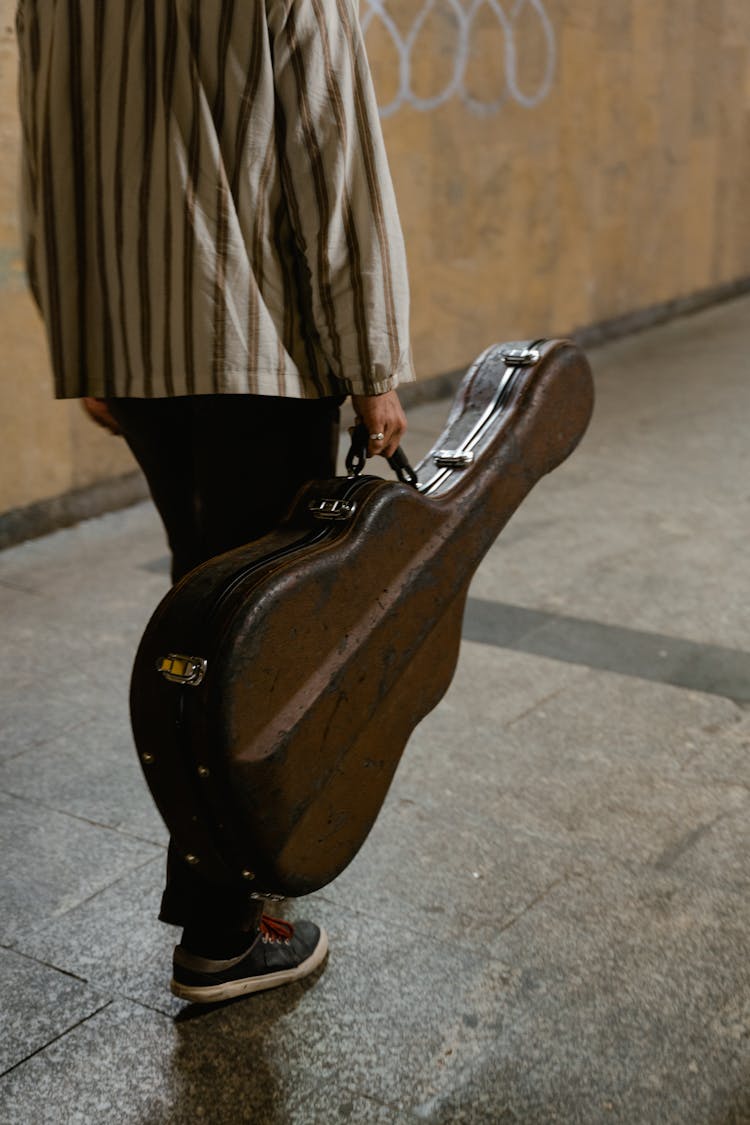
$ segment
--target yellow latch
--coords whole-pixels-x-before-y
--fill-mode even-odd
[[[158,671],[169,681],[188,686],[197,686],[203,682],[207,669],[207,661],[203,658],[172,653],[157,660],[156,666]]]

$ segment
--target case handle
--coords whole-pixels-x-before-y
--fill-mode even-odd
[[[359,423],[351,430],[351,446],[346,458],[346,469],[350,476],[357,476],[361,474],[365,466],[369,435],[365,424]],[[402,448],[399,446],[391,457],[387,458],[389,465],[401,482],[416,488],[418,484],[418,478],[410,464]]]

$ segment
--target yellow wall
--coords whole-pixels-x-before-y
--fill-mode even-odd
[[[480,115],[459,92],[434,110],[414,110],[408,97],[398,96],[395,39],[376,18],[367,33],[380,99],[402,105],[385,123],[407,241],[414,294],[414,341],[421,374],[459,367],[483,346],[499,338],[565,332],[750,275],[750,2],[736,0],[525,0],[506,37],[489,3],[483,4],[469,33],[469,57],[462,61],[453,4],[437,0],[410,54],[411,89],[422,98],[439,96],[456,72],[473,98],[486,104],[505,96],[503,107]],[[388,0],[386,7],[405,42],[427,0]],[[505,50],[516,63],[516,97],[509,92]],[[518,93],[539,97],[535,106],[519,105]],[[516,0],[502,0],[502,8],[510,14]],[[474,6],[470,0],[459,0],[464,13]]]
[[[0,0],[0,223],[0,514],[81,488],[105,478],[133,471],[133,461],[122,443],[94,429],[83,416],[79,404],[53,401],[45,340],[37,310],[28,297],[21,259],[17,221],[18,154],[19,134],[16,107],[16,51],[13,27],[15,0]]]
[[[413,294],[412,334],[421,378],[461,368],[492,340],[564,332],[750,277],[750,2],[737,0],[485,0],[470,21],[474,0],[359,0],[405,232]],[[15,103],[14,0],[0,0],[0,441],[3,452],[0,482],[0,514],[132,469],[123,445],[88,426],[77,404],[53,402],[42,329],[24,286],[17,231],[16,180],[18,137]]]

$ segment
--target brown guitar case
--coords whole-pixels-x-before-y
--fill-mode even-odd
[[[134,665],[130,703],[136,744],[148,784],[180,853],[214,880],[231,886],[241,880],[259,897],[298,896],[323,887],[346,867],[363,843],[377,815],[412,730],[445,694],[456,668],[467,589],[478,563],[533,485],[569,455],[585,431],[593,405],[592,377],[585,355],[568,340],[492,346],[477,359],[463,379],[443,434],[417,469],[418,486],[364,475],[312,482],[302,489],[283,523],[272,534],[202,564],[178,583],[159,604],[144,634]]]

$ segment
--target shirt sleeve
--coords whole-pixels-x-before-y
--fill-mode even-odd
[[[312,313],[320,347],[335,376],[355,394],[380,394],[414,378],[409,335],[409,288],[405,246],[378,113],[377,103],[354,0],[267,0],[277,100],[277,122],[283,181],[298,249],[309,273]]]

